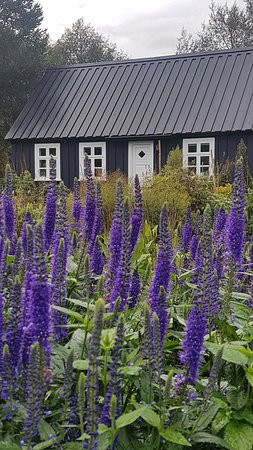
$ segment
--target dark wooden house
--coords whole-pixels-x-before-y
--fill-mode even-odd
[[[242,137],[247,147],[250,169],[253,174],[253,48],[214,52],[80,65],[49,68],[31,95],[30,99],[13,125],[6,137],[11,143],[14,169],[19,173],[24,169],[28,169],[37,181],[49,179],[49,159],[52,154],[57,160],[57,179],[62,179],[68,186],[72,186],[74,177],[82,178],[85,152],[89,155],[94,176],[99,177],[118,169],[131,178],[137,173],[142,177],[157,170],[165,164],[169,151],[178,145],[183,151],[183,164],[199,174],[212,174],[215,163],[234,157],[238,143]]]

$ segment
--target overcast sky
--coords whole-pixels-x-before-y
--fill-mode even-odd
[[[211,0],[116,0],[39,0],[44,10],[44,25],[49,31],[51,37],[54,41],[61,35],[66,27],[70,27],[73,22],[82,17],[99,31],[104,34],[130,57],[137,57],[156,56],[175,53],[177,38],[180,34],[183,26],[194,35],[200,27],[201,22],[208,18],[209,5]],[[243,5],[243,0],[237,0],[238,5]],[[227,2],[230,6],[235,0],[228,0]],[[224,3],[220,0],[219,3]]]

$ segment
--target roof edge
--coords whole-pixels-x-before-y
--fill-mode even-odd
[[[90,63],[77,64],[69,65],[50,66],[45,70],[48,71],[58,69],[72,69],[85,67],[89,67],[111,65],[126,64],[131,63],[157,61],[161,61],[169,59],[176,59],[198,57],[210,55],[215,55],[233,53],[249,52],[253,52],[253,47],[244,47],[242,48],[237,48],[221,50],[192,53],[177,54],[157,56],[155,57],[148,57],[129,59],[118,60],[106,61]]]

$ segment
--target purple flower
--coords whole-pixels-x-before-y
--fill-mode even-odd
[[[66,306],[66,268],[65,247],[64,239],[62,238],[56,242],[53,255],[52,274],[51,293],[52,291],[51,300],[52,304],[57,306],[64,307]],[[52,315],[53,321],[53,325],[54,337],[57,342],[59,342],[67,336],[67,331],[64,327],[67,323],[67,316],[59,311],[53,309]]]
[[[155,269],[149,295],[149,303],[153,312],[156,312],[159,320],[160,326],[161,343],[163,343],[167,330],[168,323],[167,300],[167,296],[169,288],[169,284],[171,269],[172,251],[171,240],[168,225],[168,210],[166,204],[162,209],[160,216],[159,239],[159,246]]]
[[[141,229],[143,216],[143,206],[141,189],[139,181],[138,175],[135,175],[134,188],[134,207],[131,219],[131,235],[130,239],[131,251],[133,251],[138,239],[139,234]]]
[[[16,275],[14,282],[9,307],[9,320],[7,328],[6,336],[6,340],[9,348],[11,364],[12,365],[13,375],[15,374],[15,370],[17,366],[19,359],[19,354],[22,336],[22,325],[21,294],[21,283],[20,278]]]
[[[97,237],[94,244],[93,249],[91,256],[90,265],[92,272],[96,275],[101,275],[103,271],[104,265],[104,258],[99,240],[98,235]]]
[[[13,198],[13,178],[11,169],[9,165],[7,163],[6,167],[5,178],[6,182],[5,187],[3,198],[4,225],[5,227],[5,235],[7,236],[11,243],[12,243],[14,237],[15,227],[15,218]]]
[[[108,270],[106,274],[106,282],[107,292],[111,292],[118,268],[121,251],[122,241],[122,234],[123,212],[123,189],[122,182],[118,181],[116,189],[116,198],[114,214],[112,225],[110,233],[109,248],[109,253]]]
[[[230,211],[228,229],[228,243],[233,262],[236,266],[241,264],[243,250],[244,246],[245,228],[245,217],[244,215],[245,203],[244,180],[243,165],[240,160],[236,162],[235,170],[235,174],[234,178],[233,189],[232,206]]]
[[[98,371],[100,351],[100,343],[103,325],[104,303],[102,300],[98,300],[95,306],[94,323],[88,351],[88,361],[89,365],[87,373],[87,412],[85,433],[89,435],[90,437],[89,441],[85,440],[83,448],[97,449],[98,423],[98,412],[97,408],[99,391],[98,386]]]
[[[206,331],[206,321],[203,313],[196,304],[194,305],[190,312],[188,317],[185,338],[181,345],[183,350],[180,355],[180,358],[182,365],[183,363],[187,370],[187,377],[186,381],[192,384],[196,382],[197,377],[201,362],[201,354],[203,346],[204,338]]]
[[[94,223],[94,219],[96,207],[95,189],[94,182],[91,169],[90,160],[86,156],[85,163],[85,168],[86,190],[85,208],[84,213],[84,226],[85,236],[88,244],[92,238],[93,229]]]
[[[198,248],[200,236],[200,217],[199,213],[197,213],[195,225],[194,233],[191,240],[190,247],[190,251],[192,259],[194,262]]]
[[[1,385],[2,389],[1,392],[1,396],[3,400],[9,400],[12,398],[13,392],[13,384],[12,369],[10,357],[9,349],[7,344],[5,344],[3,348],[3,364],[1,368]]]
[[[74,179],[74,190],[73,188],[74,196],[72,213],[72,217],[74,220],[74,227],[77,231],[79,228],[79,223],[81,218],[82,208],[80,196],[80,186],[78,181],[76,177]]]
[[[64,256],[65,260],[64,264],[66,264],[68,255],[69,245],[69,233],[67,219],[68,214],[67,209],[66,193],[66,189],[64,183],[60,182],[58,191],[57,210],[55,230],[54,239],[54,252],[57,247],[61,238],[65,239],[64,240]]]
[[[0,379],[2,379],[3,360],[3,354],[4,336],[4,309],[3,298],[1,294],[0,295]]]
[[[47,193],[45,209],[44,215],[43,230],[43,236],[45,248],[46,253],[50,248],[53,239],[56,221],[57,199],[56,185],[54,181],[49,187]]]
[[[133,272],[131,280],[131,284],[129,297],[128,306],[129,304],[129,309],[133,309],[135,306],[137,302],[140,292],[140,287],[141,289],[140,282],[140,277],[137,268],[133,271]]]
[[[130,200],[126,199],[123,206],[123,218],[122,245],[120,255],[120,259],[117,272],[115,279],[114,285],[109,299],[110,304],[108,309],[113,312],[115,302],[118,297],[121,299],[119,307],[119,311],[124,311],[129,292],[130,284],[130,265],[131,261],[130,240],[130,228],[129,205],[129,201]]]
[[[185,223],[183,228],[182,237],[182,244],[183,252],[186,253],[188,252],[190,245],[192,237],[192,225],[191,208],[189,205],[187,208],[186,214],[186,218]]]
[[[34,223],[33,222],[33,218],[31,212],[28,210],[25,214],[24,220],[23,222],[21,234],[22,244],[22,248],[24,256],[26,256],[27,250],[27,244],[28,246],[27,239],[27,225],[31,225],[33,228]]]
[[[218,251],[219,248],[223,241],[224,232],[227,219],[226,211],[222,208],[221,207],[218,211],[215,222],[214,221],[213,234],[213,244],[216,251]]]

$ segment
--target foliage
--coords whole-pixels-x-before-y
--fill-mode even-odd
[[[0,6],[0,31],[1,81],[0,94],[1,98],[0,113],[0,153],[2,158],[7,145],[4,138],[27,99],[28,94],[41,75],[45,62],[45,56],[47,51],[48,39],[47,33],[40,27],[43,19],[41,6],[32,0],[19,0],[14,2],[11,0],[2,0]]]
[[[116,44],[110,42],[107,38],[100,34],[89,24],[85,24],[83,18],[79,18],[72,26],[71,29],[67,28],[61,37],[57,41],[56,43],[51,46],[48,57],[48,62],[50,65],[61,64],[79,64],[91,62],[108,61],[122,59],[126,56],[122,52],[117,50]]]
[[[208,24],[203,23],[200,30],[195,38],[184,29],[184,27],[178,40],[177,53],[188,53],[215,50],[248,47],[252,46],[253,42],[253,7],[252,0],[245,0],[245,7],[241,8],[235,3],[230,6],[226,4],[222,5],[211,2]]]

